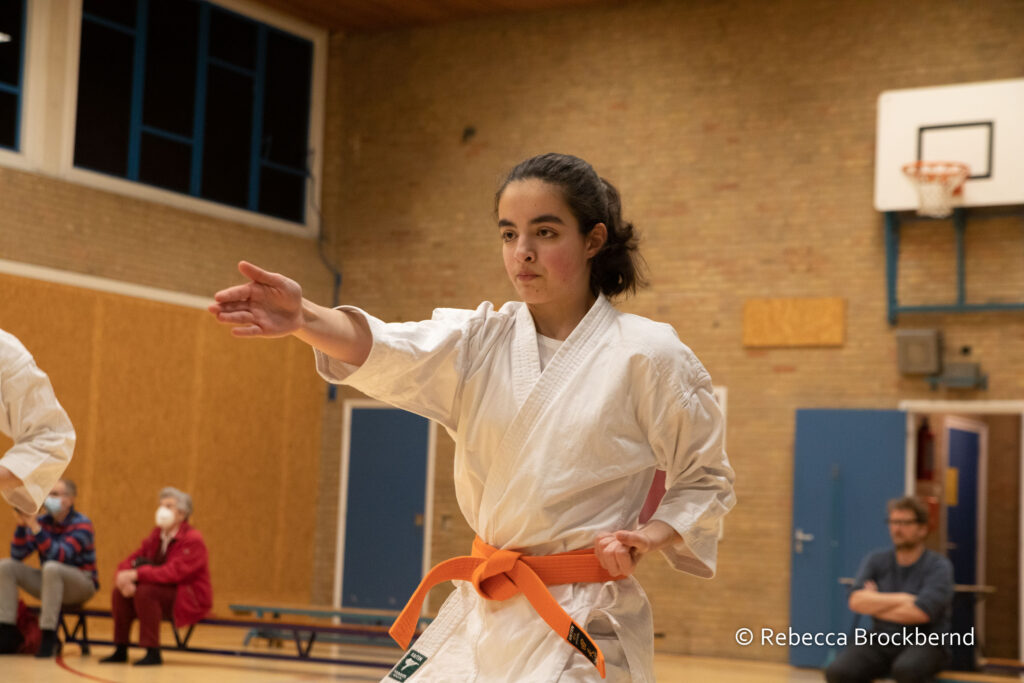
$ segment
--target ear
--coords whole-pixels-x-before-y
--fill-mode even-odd
[[[597,223],[585,237],[586,255],[588,259],[593,257],[599,252],[606,242],[608,237],[607,228],[604,223]]]

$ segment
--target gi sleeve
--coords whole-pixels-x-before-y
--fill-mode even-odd
[[[934,622],[947,610],[951,610],[954,593],[954,583],[952,565],[948,559],[943,557],[937,557],[926,566],[922,590],[917,594],[914,604],[929,616],[929,622]]]
[[[385,323],[355,307],[343,306],[338,309],[359,314],[365,318],[373,338],[372,349],[362,366],[348,364],[315,350],[317,371],[328,382],[350,385],[369,396],[435,421],[453,432],[457,427],[458,405],[462,384],[467,346],[472,345],[474,333],[491,312],[491,305],[485,302],[475,311],[468,310],[438,309],[429,321],[397,323]]]
[[[662,548],[662,552],[673,568],[704,578],[711,578],[715,573],[720,520],[736,504],[733,490],[734,474],[724,450],[725,424],[722,412],[713,393],[710,378],[687,348],[683,356],[664,368],[665,359],[653,368],[658,374],[651,378],[655,390],[647,393],[648,437],[660,468],[666,471],[666,492],[652,517],[673,527],[682,538],[680,543]]]
[[[14,440],[14,444],[0,459],[0,463],[21,480],[22,486],[3,492],[3,497],[15,508],[27,514],[34,514],[62,475],[71,459],[76,436],[71,422],[55,396],[47,375],[37,367],[31,357],[26,354],[11,366],[0,368],[0,429]],[[11,356],[5,353],[2,357],[6,363]]]

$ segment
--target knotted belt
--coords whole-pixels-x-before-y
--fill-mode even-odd
[[[440,563],[428,572],[390,629],[389,634],[402,648],[407,648],[415,630],[423,602],[431,588],[450,579],[471,581],[479,594],[485,599],[502,601],[522,593],[537,612],[551,628],[595,665],[601,676],[605,678],[605,663],[603,654],[583,628],[572,620],[548,590],[546,586],[573,583],[598,583],[625,578],[612,575],[602,568],[592,548],[544,556],[530,556],[509,550],[499,550],[477,537],[473,543],[471,556],[459,556]]]

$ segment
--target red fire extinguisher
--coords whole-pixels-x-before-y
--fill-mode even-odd
[[[934,435],[930,429],[927,417],[923,418],[922,422],[917,432],[917,451],[916,476],[918,480],[929,481],[933,479],[934,473]]]

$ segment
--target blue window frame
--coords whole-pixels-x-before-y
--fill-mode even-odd
[[[21,117],[23,93],[26,11],[26,0],[7,0],[0,3],[0,73],[0,148],[18,151],[20,147]]]
[[[310,41],[202,0],[84,0],[74,161],[80,167],[299,223],[305,222],[308,169],[313,46]]]

